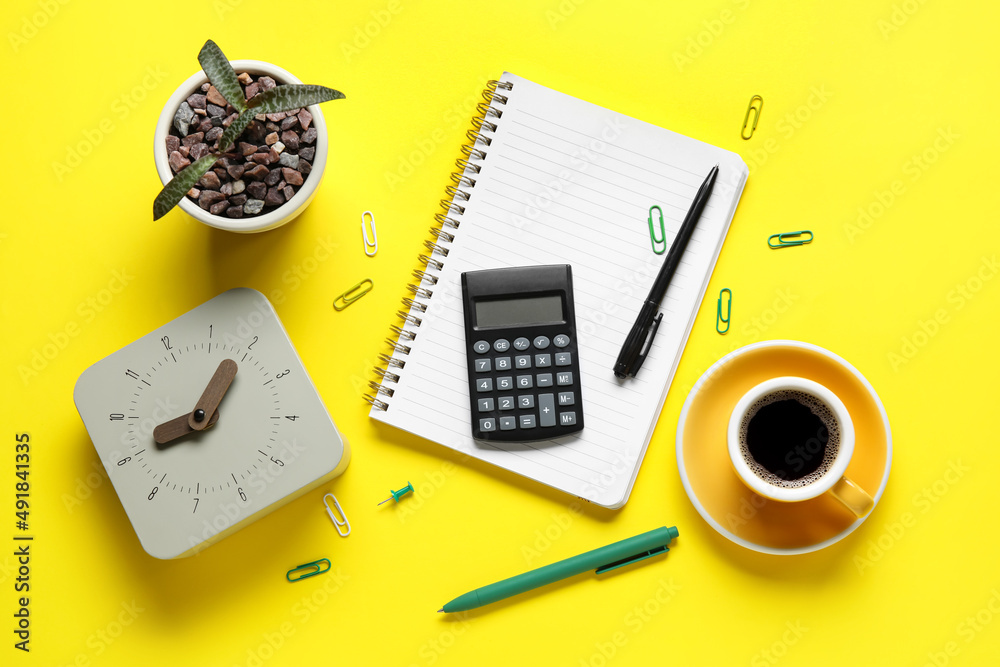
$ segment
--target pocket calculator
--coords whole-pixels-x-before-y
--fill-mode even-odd
[[[473,437],[490,441],[523,442],[554,438],[582,430],[584,426],[571,268],[568,264],[505,268],[462,273],[462,282]]]

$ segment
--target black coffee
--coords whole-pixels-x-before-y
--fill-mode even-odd
[[[783,390],[759,399],[748,411],[741,425],[740,441],[745,460],[759,477],[770,483],[786,487],[806,486],[826,473],[836,456],[839,446],[839,429],[832,413],[826,405],[811,395],[796,390]]]

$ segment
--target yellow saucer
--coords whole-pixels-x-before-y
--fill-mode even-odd
[[[802,502],[788,503],[765,499],[749,490],[734,472],[727,450],[727,430],[730,414],[737,401],[751,388],[768,379],[781,376],[797,376],[816,381],[833,391],[848,408],[856,433],[855,451],[845,474],[872,495],[877,506],[887,484],[892,458],[891,434],[887,414],[872,386],[851,364],[827,350],[808,343],[786,340],[775,340],[751,344],[726,355],[705,372],[688,395],[680,415],[677,432],[677,461],[682,483],[692,503],[705,520],[722,535],[746,548],[770,554],[799,554],[817,550],[841,540],[863,523],[829,493]]]

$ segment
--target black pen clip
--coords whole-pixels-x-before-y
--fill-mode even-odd
[[[651,329],[646,338],[643,349],[637,357],[628,375],[634,378],[642,365],[651,347],[654,338],[663,317],[662,311],[653,321]]]
[[[596,569],[595,573],[599,574],[631,564],[669,551],[669,549],[666,544],[625,558],[620,560],[600,567]]]

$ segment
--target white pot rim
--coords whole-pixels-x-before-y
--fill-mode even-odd
[[[317,130],[316,150],[310,174],[291,200],[264,215],[237,219],[213,215],[185,196],[178,205],[184,212],[211,227],[241,233],[251,233],[269,230],[291,221],[305,209],[315,194],[324,173],[328,155],[328,140],[326,124],[318,105],[309,105],[308,109],[313,117],[312,124]],[[161,182],[165,184],[174,177],[169,165],[165,142],[177,107],[209,80],[204,72],[199,70],[178,87],[164,105],[157,122],[154,137],[154,160]],[[270,63],[254,60],[231,60],[233,70],[271,76],[283,83],[302,84],[300,80],[285,70]]]

